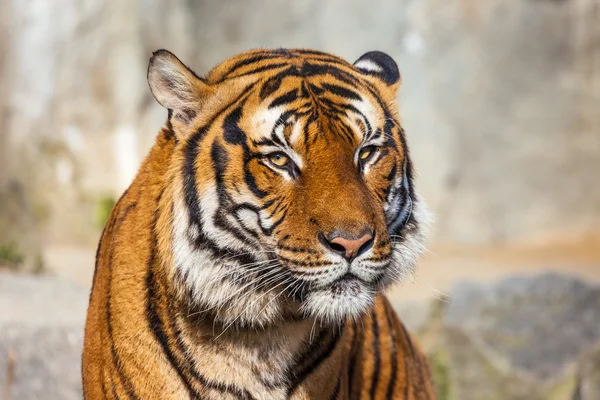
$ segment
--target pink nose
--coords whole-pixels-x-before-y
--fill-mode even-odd
[[[355,239],[350,239],[348,235],[337,234],[334,236],[324,240],[326,247],[334,251],[343,255],[346,260],[351,261],[356,257],[371,248],[373,244],[373,235],[366,233],[362,237]]]

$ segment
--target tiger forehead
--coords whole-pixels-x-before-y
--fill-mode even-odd
[[[342,58],[326,53],[318,51],[306,49],[257,49],[241,53],[226,60],[214,68],[207,74],[206,79],[208,83],[218,83],[226,80],[249,75],[249,74],[258,72],[268,74],[279,69],[293,67],[298,75],[305,75],[315,63],[327,63],[332,64],[353,74],[357,72],[356,68]]]
[[[252,82],[252,94],[245,100],[243,129],[249,138],[256,141],[278,137],[289,144],[293,144],[303,137],[316,135],[325,131],[344,136],[353,143],[359,143],[371,129],[384,119],[385,111],[376,93],[367,84],[353,65],[338,57],[329,54],[311,50],[295,49],[290,50],[280,49],[278,50],[257,50],[244,53],[227,60],[208,74],[207,79],[209,83],[223,83],[239,81]]]
[[[350,99],[344,98],[338,98],[334,103],[332,99],[326,103],[330,107],[322,107],[318,100],[305,102],[292,101],[271,107],[272,101],[280,97],[276,92],[272,97],[251,107],[245,114],[247,118],[245,125],[245,130],[249,138],[255,141],[263,139],[272,139],[276,137],[290,144],[294,144],[301,140],[306,140],[305,136],[311,137],[328,132],[334,135],[343,137],[353,143],[360,143],[368,133],[384,122],[384,111],[372,103],[370,98],[366,97]]]

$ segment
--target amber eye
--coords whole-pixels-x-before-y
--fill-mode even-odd
[[[361,150],[359,154],[359,160],[362,164],[363,163],[369,160],[376,152],[376,148],[373,146],[368,146],[361,149]]]
[[[274,166],[278,168],[285,168],[289,163],[289,158],[285,153],[281,152],[276,152],[269,154],[266,156],[270,163]]]

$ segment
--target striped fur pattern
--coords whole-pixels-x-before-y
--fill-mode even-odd
[[[169,119],[133,182],[114,208],[100,241],[86,326],[83,360],[84,396],[90,399],[431,399],[433,391],[426,359],[383,295],[383,290],[411,273],[423,248],[426,209],[413,187],[413,169],[394,99],[401,81],[395,62],[383,52],[369,52],[353,64],[317,50],[252,50],[225,61],[203,78],[196,75],[167,50],[153,53],[147,77],[154,96],[169,112]],[[354,243],[365,238],[355,252],[334,243],[337,236]]]

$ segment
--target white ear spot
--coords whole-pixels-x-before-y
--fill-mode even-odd
[[[361,60],[357,62],[354,66],[361,70],[366,71],[379,73],[383,72],[382,68],[371,60],[365,59],[366,60]]]

